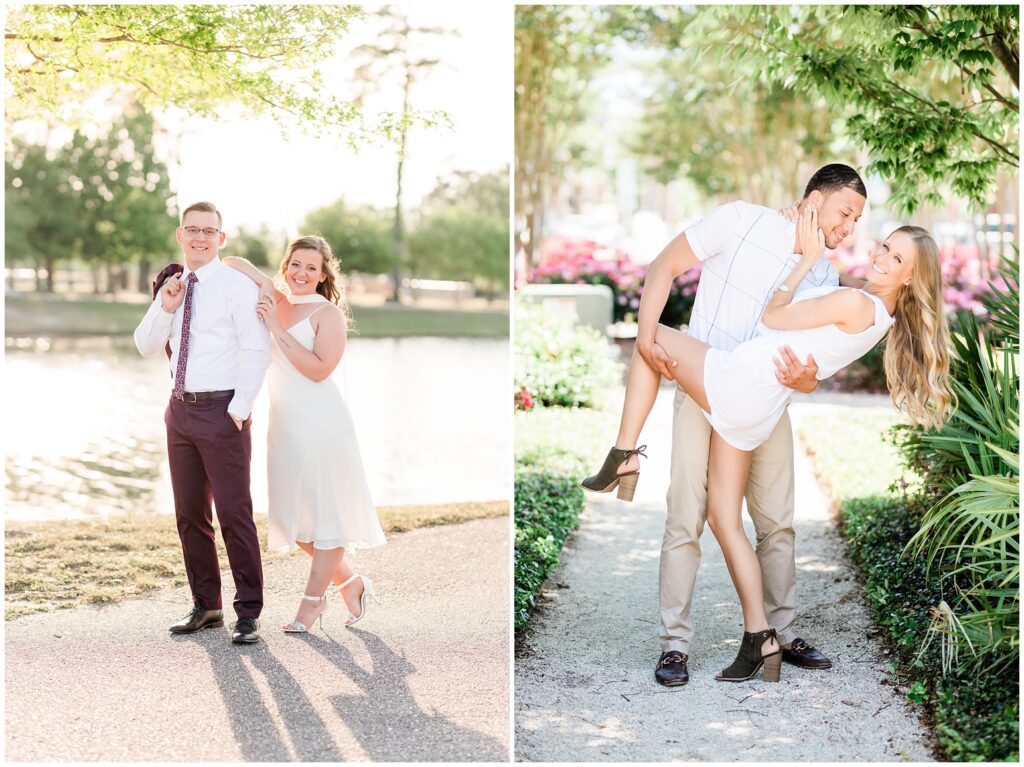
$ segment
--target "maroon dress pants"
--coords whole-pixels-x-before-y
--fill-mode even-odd
[[[165,414],[169,460],[177,524],[189,583],[194,601],[207,610],[222,609],[220,570],[212,521],[211,499],[215,505],[236,590],[233,606],[238,617],[259,617],[263,604],[263,579],[259,540],[254,522],[250,486],[251,437],[249,417],[240,431],[227,411],[230,397],[193,403],[182,402],[172,396]]]

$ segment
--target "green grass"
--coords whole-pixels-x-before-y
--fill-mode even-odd
[[[813,457],[819,481],[831,490],[832,497],[839,500],[848,498],[887,494],[894,484],[905,483],[907,487],[917,487],[921,481],[912,472],[904,467],[901,455],[885,435],[899,420],[895,414],[851,408],[835,412],[842,415],[818,414],[801,416],[798,427],[802,441]]]
[[[904,546],[919,528],[923,511],[920,480],[903,467],[903,461],[886,436],[895,419],[892,415],[851,410],[803,418],[798,426],[801,439],[812,454],[819,481],[829,486],[840,511],[843,531],[853,559],[861,571],[866,595],[876,622],[884,629],[887,642],[893,649],[891,671],[911,702],[921,706],[934,726],[941,750],[941,761],[1016,761],[1019,750],[1019,680],[1015,673],[991,676],[955,672],[943,678],[937,640],[927,643],[932,608],[943,598],[950,600],[953,594],[943,593],[937,573],[929,574],[922,559],[904,554]]]
[[[115,301],[97,297],[68,296],[34,293],[7,298],[5,315],[6,335],[16,337],[61,336],[131,335],[146,311],[147,302]],[[508,313],[503,310],[490,311],[431,309],[402,305],[366,306],[352,305],[358,336],[367,338],[421,336],[506,338],[510,335]]]
[[[115,601],[135,596],[149,590],[187,584],[173,515],[151,514],[114,516],[104,521],[7,522],[5,528],[5,616],[8,620],[33,613]],[[381,507],[377,510],[384,530],[391,533],[427,526],[506,516],[508,512],[508,501],[434,505]],[[301,552],[285,553],[263,552],[264,562],[291,556],[304,556]],[[266,541],[266,516],[256,517],[261,540]],[[228,570],[228,564],[222,544],[219,548],[221,569]]]

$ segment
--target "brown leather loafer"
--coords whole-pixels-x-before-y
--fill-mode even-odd
[[[782,659],[789,664],[808,669],[828,669],[832,668],[832,662],[819,651],[798,637],[792,641],[790,649],[783,649]]]
[[[224,626],[222,610],[207,610],[197,603],[189,614],[169,628],[171,633],[184,634],[193,633],[205,628],[220,627]]]
[[[688,655],[675,650],[671,650],[662,654],[655,672],[655,678],[662,686],[681,686],[686,684],[689,679],[687,663],[688,663]]]

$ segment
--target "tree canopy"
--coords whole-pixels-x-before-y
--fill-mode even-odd
[[[86,102],[90,95],[109,87],[128,92],[147,110],[175,106],[193,115],[212,116],[227,103],[239,104],[256,114],[271,114],[281,125],[298,126],[315,133],[342,129],[352,145],[371,136],[383,135],[390,138],[414,116],[399,112],[383,112],[369,123],[357,105],[331,96],[325,90],[327,71],[323,69],[339,39],[363,13],[354,5],[290,5],[26,5],[8,9],[5,30],[5,74],[7,85],[7,121],[45,117],[49,121],[83,126],[93,119]],[[432,123],[437,117],[425,113],[414,118]]]
[[[949,190],[981,209],[988,203],[1000,171],[1016,172],[1019,167],[1019,22],[1017,5],[804,5],[800,6],[727,6],[705,9],[695,18],[693,30],[703,55],[720,55],[732,64],[735,79],[753,78],[824,99],[831,109],[845,117],[845,130],[872,160],[868,169],[881,175],[892,187],[891,205],[907,215],[924,203],[941,204]]]

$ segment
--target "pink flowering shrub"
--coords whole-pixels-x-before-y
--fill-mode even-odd
[[[643,289],[646,267],[633,262],[618,252],[610,259],[595,259],[594,254],[599,246],[596,242],[572,240],[562,237],[550,237],[543,242],[541,264],[529,271],[528,282],[538,284],[605,284],[613,291],[613,312],[615,321],[636,320]],[[676,327],[687,321],[693,306],[700,270],[699,265],[675,280],[660,320],[665,324]]]

